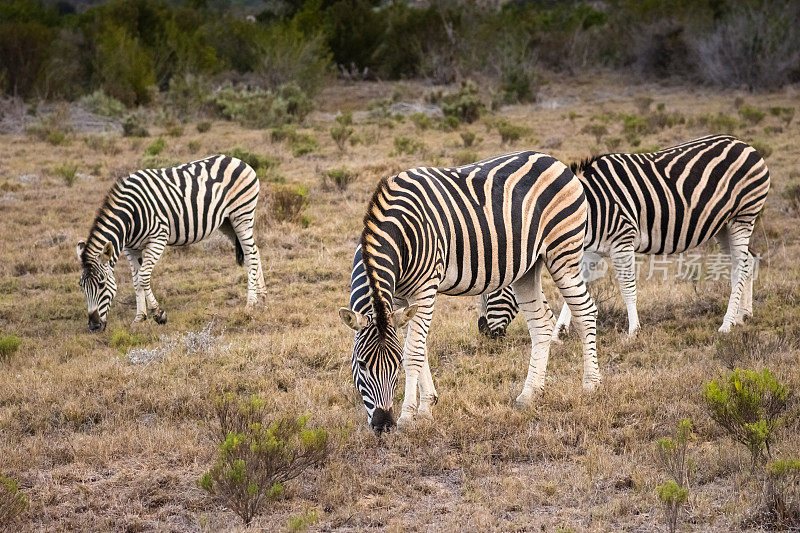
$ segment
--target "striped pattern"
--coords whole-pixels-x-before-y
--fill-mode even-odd
[[[586,249],[610,257],[614,265],[629,317],[629,334],[633,334],[639,326],[636,289],[634,254],[669,254],[682,252],[698,246],[715,236],[723,251],[731,256],[731,292],[727,310],[720,331],[726,332],[752,314],[752,271],[754,260],[747,247],[755,221],[764,204],[770,184],[769,171],[763,159],[753,147],[730,136],[716,135],[701,138],[653,153],[643,154],[610,154],[597,157],[573,167],[585,188],[589,210],[589,226],[586,236]],[[488,296],[479,322],[495,333],[501,332],[516,313],[507,292]],[[562,309],[556,332],[569,325],[569,308]]]
[[[253,169],[239,159],[218,155],[172,168],[140,170],[117,182],[106,197],[91,229],[87,241],[78,243],[77,251],[83,268],[80,284],[86,294],[89,313],[89,326],[92,331],[105,327],[108,308],[116,293],[114,267],[121,253],[125,253],[130,263],[137,303],[136,321],[145,320],[149,312],[158,323],[166,322],[166,315],[151,292],[151,273],[166,246],[192,244],[206,238],[219,228],[234,242],[239,265],[248,259],[248,306],[256,303],[258,294],[266,291],[259,253],[253,237],[254,214],[259,194],[259,182]]]
[[[368,207],[360,245],[355,255],[351,284],[350,307],[339,310],[343,320],[356,331],[353,354],[353,375],[374,429],[379,432],[392,425],[393,394],[401,362],[406,375],[404,402],[399,422],[407,421],[418,412],[427,416],[437,397],[428,364],[426,340],[437,294],[478,295],[513,285],[529,326],[533,344],[528,376],[517,403],[526,406],[543,386],[554,318],[541,291],[541,267],[546,267],[575,314],[583,336],[584,384],[589,389],[600,381],[595,344],[595,307],[579,274],[586,228],[586,202],[580,183],[566,166],[549,156],[535,152],[518,152],[455,168],[415,168],[381,181]],[[405,345],[401,348],[398,330],[409,323]],[[411,306],[393,310],[394,299],[406,300]]]

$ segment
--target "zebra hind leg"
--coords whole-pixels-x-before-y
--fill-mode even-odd
[[[528,370],[523,390],[516,399],[515,406],[519,408],[526,408],[530,406],[535,396],[543,391],[547,364],[549,356],[550,345],[555,323],[554,316],[547,303],[541,288],[541,273],[543,265],[543,260],[539,259],[530,271],[512,285],[518,303],[527,323],[532,343],[531,356]]]
[[[612,250],[610,255],[616,274],[622,298],[626,306],[628,321],[628,338],[633,337],[639,329],[640,325],[637,307],[637,294],[635,268],[635,254],[632,245]]]
[[[726,313],[719,331],[724,333],[729,332],[734,324],[741,323],[747,315],[752,313],[752,281],[751,277],[754,260],[748,249],[749,241],[753,228],[753,222],[739,222],[735,221],[729,225],[727,233],[732,266],[731,271],[731,293]]]
[[[253,214],[249,213],[240,217],[232,216],[230,221],[248,264],[248,281],[247,308],[254,307],[258,302],[259,295],[266,297],[266,285],[264,279],[259,249],[255,243],[253,231]]]

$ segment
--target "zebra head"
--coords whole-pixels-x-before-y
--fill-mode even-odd
[[[367,412],[369,425],[378,436],[384,431],[389,431],[395,424],[393,416],[393,394],[398,381],[399,371],[402,361],[403,349],[399,332],[411,319],[417,311],[417,305],[413,305],[391,312],[387,325],[381,328],[371,314],[362,314],[344,307],[340,309],[339,314],[344,323],[355,331],[352,364],[353,377],[356,388],[361,395]]]
[[[79,283],[87,299],[88,311],[88,328],[92,332],[105,329],[107,320],[107,313],[111,302],[115,296],[117,288],[113,267],[110,262],[113,255],[113,245],[108,241],[98,256],[94,257],[85,257],[84,252],[86,244],[82,241],[77,244],[76,250],[83,267],[83,271]]]

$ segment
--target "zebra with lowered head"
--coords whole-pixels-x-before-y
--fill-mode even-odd
[[[219,155],[171,168],[140,170],[116,182],[104,200],[89,233],[88,239],[77,244],[77,253],[82,266],[80,285],[87,299],[90,331],[105,329],[109,306],[116,293],[114,267],[121,253],[125,253],[130,264],[136,297],[137,311],[134,322],[144,321],[149,313],[157,323],[165,323],[168,318],[151,291],[151,273],[167,245],[187,245],[200,241],[220,228],[235,244],[237,262],[242,266],[246,258],[249,267],[247,305],[252,306],[258,301],[258,295],[266,292],[259,252],[253,237],[254,215],[259,193],[259,180],[250,166],[235,158]]]
[[[608,154],[592,158],[572,167],[586,192],[589,214],[585,244],[586,250],[611,257],[628,314],[628,334],[632,336],[639,327],[636,287],[634,254],[666,254],[679,253],[698,246],[715,237],[723,251],[731,257],[731,292],[726,313],[719,331],[726,332],[752,315],[752,275],[754,259],[748,248],[755,221],[764,204],[770,184],[769,172],[764,160],[753,147],[731,136],[716,135],[704,137],[652,153],[638,154]],[[492,336],[502,335],[518,309],[510,288],[486,296],[479,308],[479,330]],[[569,326],[570,308],[563,305],[554,336],[556,340],[561,329]]]
[[[350,308],[340,308],[341,319],[355,331],[352,364],[354,382],[363,399],[371,427],[378,433],[393,427],[393,396],[401,363],[405,372],[405,393],[399,424],[406,424],[417,414],[431,417],[431,408],[438,399],[431,375],[426,342],[437,293],[452,295],[477,295],[513,285],[530,330],[532,350],[527,377],[516,405],[529,406],[535,393],[543,389],[554,318],[541,290],[542,268],[546,267],[574,314],[583,340],[584,387],[591,391],[600,381],[595,342],[595,306],[580,275],[586,226],[586,201],[580,183],[564,164],[547,155],[535,152],[518,152],[454,168],[415,168],[381,180],[369,204],[359,245],[356,250],[351,279]],[[395,297],[411,304],[406,307],[392,308]],[[409,325],[404,347],[397,331]]]

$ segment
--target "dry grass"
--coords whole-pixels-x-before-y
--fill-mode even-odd
[[[287,530],[290,517],[319,515],[312,529],[466,530],[652,530],[664,523],[654,488],[664,480],[654,461],[654,439],[671,434],[680,419],[691,417],[697,436],[687,452],[696,465],[690,473],[688,512],[680,521],[691,529],[726,531],[737,528],[759,498],[760,484],[749,475],[749,457],[717,429],[700,406],[702,384],[721,375],[736,346],[747,346],[738,363],[758,370],[765,365],[795,392],[800,388],[797,366],[800,311],[800,241],[793,212],[780,194],[798,163],[800,139],[796,125],[770,136],[773,189],[752,246],[765,257],[755,289],[755,317],[745,328],[757,336],[720,348],[717,329],[727,300],[727,282],[643,281],[640,285],[641,334],[626,341],[624,310],[618,294],[604,303],[612,318],[602,320],[598,347],[606,384],[595,396],[581,394],[579,344],[573,335],[552,351],[547,388],[540,402],[526,413],[511,408],[527,368],[529,340],[521,320],[513,322],[504,340],[490,341],[478,336],[472,298],[440,298],[430,340],[432,367],[440,397],[433,421],[378,441],[365,427],[365,414],[349,373],[352,334],[340,323],[336,309],[347,302],[350,266],[364,207],[378,178],[416,164],[450,164],[464,148],[459,131],[420,130],[408,119],[389,128],[368,122],[367,101],[392,95],[391,84],[366,84],[325,89],[319,110],[298,131],[316,138],[318,150],[295,159],[286,143],[271,143],[263,132],[216,121],[205,135],[186,127],[183,136],[170,139],[160,156],[168,160],[189,160],[235,146],[280,159],[278,170],[289,185],[308,187],[310,226],[270,221],[267,197],[259,205],[258,235],[269,295],[267,308],[245,312],[246,271],[236,266],[232,245],[222,236],[189,248],[168,250],[155,272],[154,290],[171,318],[164,327],[149,322],[130,328],[136,305],[125,260],[118,267],[119,292],[105,334],[89,335],[74,246],[85,234],[112,177],[141,166],[143,149],[166,132],[153,126],[148,139],[116,138],[114,151],[88,149],[78,142],[56,146],[21,135],[0,136],[0,333],[18,335],[21,347],[0,368],[0,472],[18,479],[31,504],[23,519],[26,529],[157,530],[237,530],[243,527],[232,512],[214,505],[196,482],[214,459],[213,395],[225,391],[269,397],[276,411],[311,411],[313,423],[337,432],[337,445],[327,465],[288,485],[287,494],[253,524],[266,531]],[[607,113],[636,114],[640,94],[688,118],[720,112],[733,116],[736,94],[644,86],[632,88],[612,80],[568,80],[543,87],[541,104],[509,107],[489,119],[524,124],[536,139],[560,138],[550,153],[568,162],[600,150],[593,135],[582,131],[592,116]],[[109,342],[118,328],[141,336],[145,350],[160,346],[160,336],[200,330],[213,319],[220,346],[199,353],[177,348],[152,364],[134,365]],[[690,121],[641,136],[641,147],[670,145],[709,132],[697,123]],[[339,109],[354,109],[354,135],[367,141],[340,151],[328,133]],[[798,407],[794,404],[773,450],[778,457],[800,454]],[[344,192],[321,185],[319,173],[346,166],[359,176]],[[69,187],[48,171],[67,159],[92,176]],[[484,140],[470,148],[479,158],[504,152],[499,134],[476,125]],[[743,97],[758,108],[797,104],[786,92]],[[421,140],[423,154],[389,156],[399,135]],[[764,137],[763,128],[781,120],[767,115],[761,124],[733,131],[744,139]],[[610,120],[608,136],[624,137],[621,120]],[[407,93],[422,96],[427,88],[410,85]],[[633,149],[624,139],[619,150]]]

